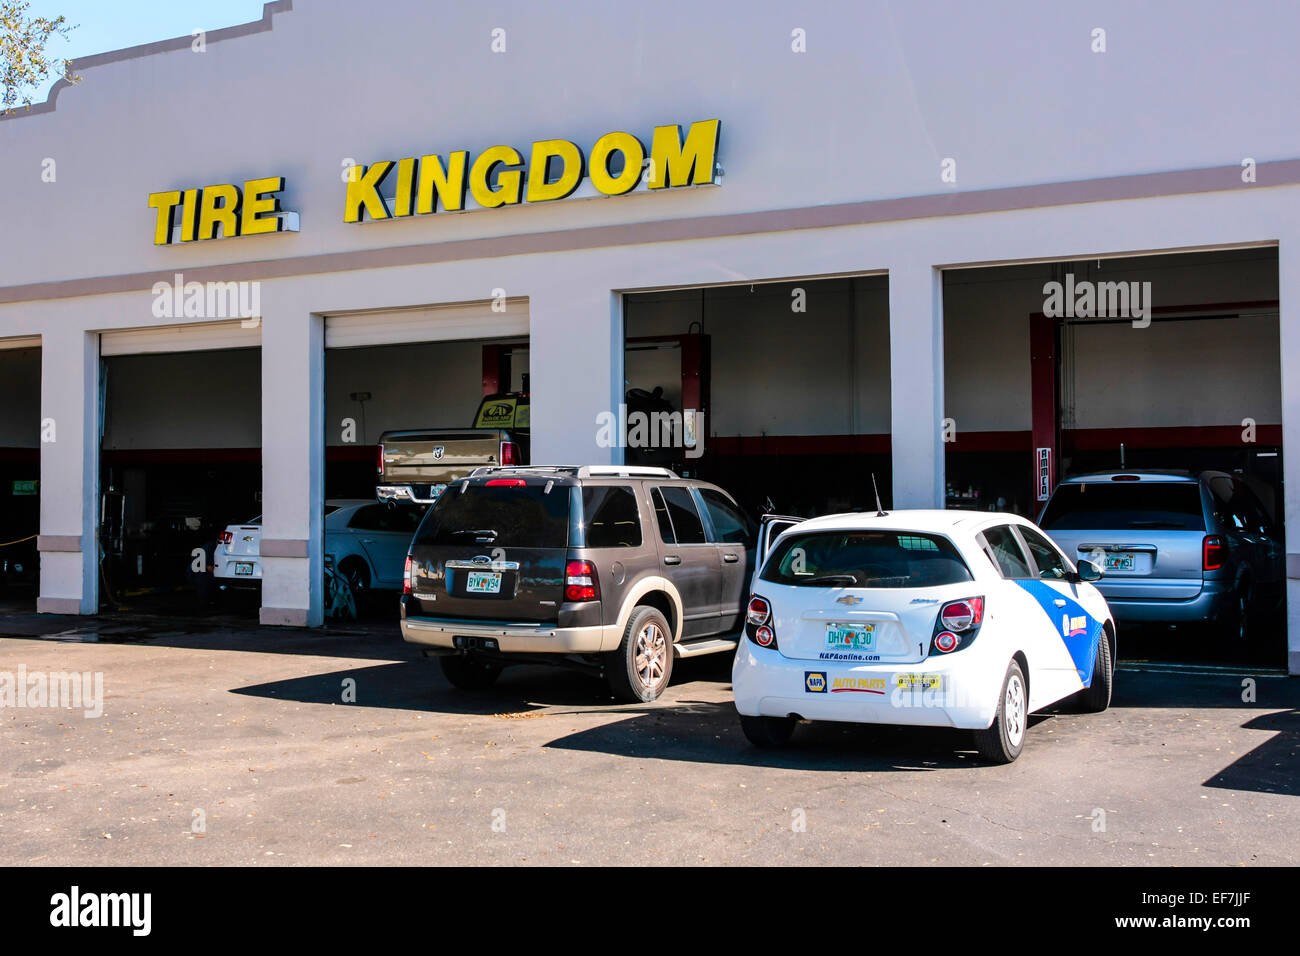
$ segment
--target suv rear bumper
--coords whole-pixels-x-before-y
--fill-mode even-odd
[[[1233,606],[1233,596],[1225,581],[1207,580],[1196,596],[1187,600],[1146,598],[1140,596],[1122,597],[1107,596],[1103,587],[1099,587],[1117,621],[1121,623],[1165,623],[1182,624],[1216,620]]]
[[[558,654],[574,654],[595,653],[602,651],[609,627],[603,626],[563,627],[545,624],[485,621],[470,621],[424,617],[412,617],[401,620],[402,639],[410,643],[449,650],[457,649],[456,637],[495,640],[497,650],[504,654],[551,653]]]

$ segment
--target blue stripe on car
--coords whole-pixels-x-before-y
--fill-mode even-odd
[[[1065,645],[1077,670],[1084,687],[1090,686],[1098,645],[1098,640],[1103,628],[1102,622],[1088,614],[1082,605],[1072,599],[1065,593],[1040,580],[1024,579],[1013,581],[1034,598],[1048,619],[1056,635]],[[1062,599],[1067,603],[1062,607],[1058,607],[1055,602]]]

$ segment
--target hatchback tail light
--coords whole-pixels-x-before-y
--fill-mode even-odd
[[[411,556],[408,554],[405,560],[403,579],[403,595],[409,595],[412,593],[412,574],[413,564]]]
[[[596,570],[592,562],[583,560],[572,560],[567,562],[565,581],[565,601],[591,601],[599,599],[599,588]]]
[[[229,531],[222,531],[218,537],[219,543],[228,546],[233,542],[233,533]]]
[[[1203,570],[1208,571],[1222,568],[1223,541],[1218,535],[1209,535],[1204,538],[1203,545]]]
[[[502,466],[519,464],[517,457],[517,450],[516,445],[512,442],[501,442],[499,459]]]
[[[750,640],[762,647],[776,649],[777,641],[770,602],[761,596],[752,594],[746,613],[745,633]]]
[[[930,654],[946,654],[968,647],[977,637],[982,622],[985,602],[983,596],[976,596],[946,603],[940,609],[935,622]]]

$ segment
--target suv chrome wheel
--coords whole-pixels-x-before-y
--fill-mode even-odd
[[[663,681],[665,674],[665,663],[668,651],[665,635],[656,622],[650,620],[636,635],[634,665],[640,682],[647,690],[654,691]]]

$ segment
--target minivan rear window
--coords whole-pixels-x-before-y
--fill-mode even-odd
[[[460,483],[452,484],[429,510],[414,537],[413,546],[477,545],[494,548],[562,549],[567,548],[571,496],[570,487],[550,482],[539,482],[525,485],[467,485],[462,492]]]
[[[778,584],[819,587],[896,588],[924,588],[971,581],[972,575],[952,542],[943,536],[907,531],[820,531],[786,536],[774,549],[764,564],[760,579]]]
[[[1056,489],[1039,524],[1045,530],[1170,530],[1205,531],[1205,525],[1199,484],[1192,482],[1166,482],[1143,481],[1115,483],[1106,481],[1062,484]]]

